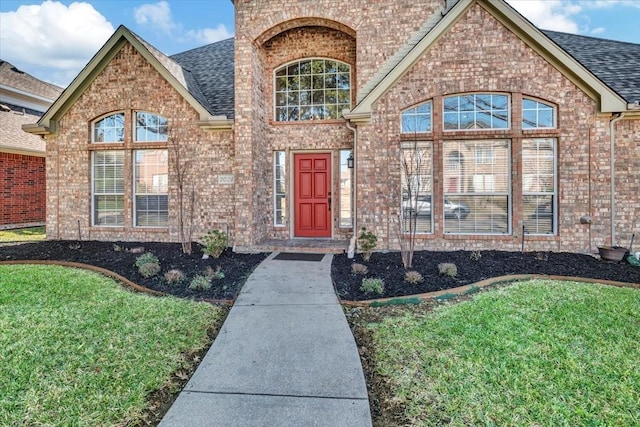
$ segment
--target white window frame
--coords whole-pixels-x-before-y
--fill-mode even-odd
[[[125,171],[126,154],[125,150],[96,150],[91,152],[91,224],[95,227],[108,227],[112,228],[116,227],[119,228],[125,226],[125,211],[126,213],[125,198],[126,186],[124,169]],[[115,153],[122,153],[122,186],[123,190],[121,193],[115,192],[102,192],[100,193],[96,192],[96,174],[95,176],[96,167],[95,158],[97,154],[103,154],[108,152]],[[122,197],[122,223],[118,224],[99,224],[97,220],[98,212],[97,213],[96,197],[105,196]]]
[[[338,199],[339,211],[339,215],[338,222],[339,228],[353,228],[353,209],[352,170],[348,166],[348,160],[347,160],[352,153],[352,149],[344,149],[339,151],[339,159],[340,164],[339,171],[339,195]],[[344,212],[348,212],[348,217],[343,215]],[[350,178],[342,178],[347,175]]]
[[[91,123],[91,142],[98,144],[119,144],[124,143],[125,139],[125,133],[126,119],[125,114],[122,110],[118,112],[113,112],[102,116]],[[113,130],[121,129],[122,135],[122,139],[114,140],[96,141],[96,126],[110,118],[117,116],[122,117],[122,127],[114,126],[108,128]]]
[[[551,103],[543,101],[538,99],[527,97],[523,97],[522,102],[522,129],[526,131],[527,130],[544,129],[553,129],[557,128],[557,110],[556,106]],[[541,126],[539,122],[539,117],[540,111],[545,111],[547,110],[551,110],[552,120],[552,126]],[[529,126],[525,127],[525,111],[536,111],[536,119],[535,126]],[[535,108],[525,108],[525,101],[527,101],[535,103]]]
[[[406,110],[402,111],[400,125],[402,134],[429,133],[433,131],[433,104],[431,100],[429,100]],[[428,125],[427,130],[418,130],[418,126],[421,120],[425,120]],[[405,124],[410,120],[413,130],[405,128]],[[428,106],[428,112],[420,111]]]
[[[503,131],[511,129],[511,94],[494,92],[476,92],[472,93],[458,94],[442,97],[442,124],[444,132],[475,131]],[[476,127],[478,114],[487,113],[492,117],[494,112],[506,111],[506,127],[490,127],[484,128]],[[478,109],[477,100],[478,96],[498,96],[506,98],[506,110],[496,109],[482,110]],[[474,110],[460,110],[461,99],[465,97],[473,97]],[[472,114],[474,126],[470,128],[460,127],[461,122],[460,117],[464,114]],[[458,127],[451,129],[447,129],[446,124],[446,117],[456,112]],[[458,98],[458,109],[454,111],[446,111],[445,108],[446,101],[454,98]]]
[[[168,157],[168,149],[142,149],[140,150],[133,150],[132,161],[133,172],[132,174],[133,180],[132,184],[133,188],[133,224],[135,228],[167,228],[169,224],[169,220],[168,179],[169,170]],[[164,192],[138,192],[138,179],[137,168],[138,164],[137,157],[137,153],[148,152],[155,152],[153,151],[162,152],[164,159],[165,157],[167,164],[167,171],[166,176],[167,186]],[[167,217],[167,224],[145,225],[138,225],[138,196],[166,196],[167,200],[167,209],[166,213]]]
[[[342,116],[342,110],[346,108],[350,109],[352,104],[352,92],[353,88],[352,73],[352,68],[350,64],[332,58],[320,57],[308,57],[288,62],[280,66],[273,71],[273,121],[279,123],[295,123],[324,120],[339,120]],[[278,105],[278,94],[289,94],[288,88],[284,91],[278,91],[278,78],[287,77],[290,75],[282,76],[277,75],[282,70],[287,70],[290,66],[314,61],[330,61],[347,67],[348,71],[337,71],[336,73],[310,74],[309,77],[318,76],[330,76],[336,74],[336,80],[338,75],[347,75],[349,79],[348,83],[349,87],[348,92],[348,103],[341,103],[337,102],[339,98],[336,93],[336,103],[326,103],[327,90],[340,90],[337,83],[335,88],[325,88],[323,82],[323,89],[313,87],[313,79],[309,88],[292,90],[292,93],[297,91],[298,102],[289,104],[288,102],[284,105]],[[312,108],[316,106],[321,107],[326,110],[328,105],[336,108],[336,117],[321,117],[313,116]],[[297,119],[290,119],[280,120],[278,112],[282,107],[287,108],[298,108]],[[314,91],[319,91],[323,91],[323,104],[313,104]],[[300,97],[302,92],[311,92],[311,101],[308,105],[301,102]],[[310,116],[302,115],[302,107],[308,107]],[[308,75],[298,73],[297,77]]]
[[[550,233],[531,232],[525,225],[525,235],[550,236],[556,236],[558,232],[558,159],[557,155],[558,145],[558,138],[526,138],[522,140],[523,148],[522,152],[523,156],[522,162],[524,166],[526,161],[524,158],[524,144],[529,141],[548,141],[552,143],[553,163],[553,192],[531,191],[526,191],[525,186],[525,171],[522,172],[522,195],[523,199],[528,196],[534,197],[538,196],[547,197],[552,197],[552,202],[551,206],[552,210],[552,214],[551,218],[552,224],[552,229]],[[536,157],[536,161],[538,162],[539,157]],[[538,169],[536,165],[536,172]]]
[[[401,216],[404,221],[412,219],[406,215],[405,208],[406,201],[404,198],[404,185],[406,178],[403,163],[404,161],[405,151],[414,150],[426,150],[430,158],[430,169],[427,174],[418,175],[429,179],[429,190],[419,191],[417,196],[418,200],[413,202],[418,209],[420,209],[420,202],[419,197],[423,196],[427,196],[430,200],[429,226],[429,231],[420,231],[416,230],[415,235],[428,235],[434,233],[434,146],[433,141],[419,141],[417,142],[408,142],[402,143],[400,155],[401,169],[401,202],[400,200]],[[408,233],[407,227],[403,223],[404,234]],[[419,214],[416,219],[416,227],[417,227],[420,216]]]
[[[443,210],[445,207],[445,199],[481,197],[506,197],[507,201],[506,207],[507,209],[506,230],[503,232],[491,232],[483,231],[479,232],[457,231],[447,231],[447,221],[456,219],[446,217],[446,211],[442,212],[444,220],[443,226],[444,234],[453,235],[488,235],[495,236],[510,235],[512,232],[512,220],[513,216],[512,207],[512,178],[511,180],[512,163],[511,140],[504,138],[490,138],[485,139],[463,140],[446,140],[442,142],[444,148],[448,144],[455,143],[459,145],[454,150],[462,153],[462,145],[466,144],[500,142],[506,142],[507,163],[505,176],[508,189],[504,192],[491,191],[473,192],[461,192],[451,193],[445,188],[443,193],[444,199],[442,200]],[[480,175],[484,175],[481,170],[466,170],[470,177],[461,177],[466,179]],[[495,188],[495,174],[491,174],[494,178],[490,181]],[[469,215],[474,215],[473,208],[469,206],[470,211]],[[443,162],[449,161],[443,155]],[[494,162],[491,163],[495,165],[495,149],[494,152]],[[447,175],[445,174],[442,180],[446,180]],[[483,168],[484,164],[480,164],[479,168]],[[475,155],[475,146],[472,152]],[[483,177],[483,183],[487,179]],[[473,165],[478,165],[475,161]]]
[[[286,151],[274,151],[273,166],[273,222],[275,227],[286,227],[288,216],[288,199],[286,191],[287,181],[287,158]],[[278,202],[280,196],[284,201],[282,207],[278,207]],[[278,168],[280,168],[281,172],[280,178],[278,178]],[[282,187],[282,192],[277,190]],[[281,181],[281,187],[277,184]],[[277,212],[281,212],[280,216]]]

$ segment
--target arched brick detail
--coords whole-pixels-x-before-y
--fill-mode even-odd
[[[303,27],[324,27],[336,30],[344,33],[355,39],[356,37],[356,31],[350,27],[346,25],[336,21],[323,18],[313,17],[307,17],[303,18],[298,18],[286,21],[276,25],[267,30],[255,39],[256,46],[262,46],[272,38],[282,33],[292,29]]]

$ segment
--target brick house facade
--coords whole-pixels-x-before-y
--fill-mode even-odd
[[[228,230],[235,251],[263,248],[264,242],[309,238],[348,242],[362,226],[378,235],[378,248],[397,249],[408,228],[418,228],[416,249],[520,249],[524,237],[527,250],[594,252],[597,245],[625,243],[640,226],[640,109],[634,103],[640,99],[640,80],[630,73],[598,78],[598,67],[579,55],[594,45],[628,50],[637,63],[640,46],[540,31],[503,2],[478,0],[409,2],[396,0],[338,2],[331,0],[263,1],[236,0],[236,38],[167,57],[122,26],[39,122],[24,129],[47,137],[47,228],[49,238],[68,239],[179,241],[180,205],[192,221],[194,239],[211,229]],[[145,161],[147,149],[167,161]],[[181,182],[176,164],[187,174]]]
[[[15,228],[45,224],[46,200],[45,167],[45,143],[40,137],[22,132],[22,125],[37,121],[61,92],[61,88],[37,79],[5,61],[0,60],[0,228]]]

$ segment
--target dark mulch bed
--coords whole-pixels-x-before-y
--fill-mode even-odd
[[[332,267],[332,277],[338,293],[341,299],[353,301],[387,297],[396,297],[448,289],[478,282],[484,279],[511,274],[534,274],[571,276],[634,283],[640,283],[640,267],[633,266],[624,261],[618,263],[603,260],[589,255],[572,253],[536,252],[509,252],[492,250],[475,252],[465,251],[441,252],[437,251],[419,251],[414,254],[413,269],[423,275],[424,281],[419,284],[410,284],[404,280],[405,273],[399,252],[373,253],[369,261],[364,261],[359,253],[354,259],[348,259],[346,255],[338,255],[334,257]],[[360,289],[363,277],[384,279],[385,291],[383,295],[364,294]],[[439,263],[455,263],[458,273],[455,278],[440,275],[438,268]],[[366,265],[368,272],[364,275],[352,273],[352,266],[354,262]]]
[[[45,241],[39,242],[0,246],[0,261],[17,260],[50,260],[78,262],[101,267],[114,272],[142,286],[184,298],[203,299],[234,299],[249,275],[260,262],[266,258],[267,254],[238,254],[226,249],[218,259],[202,259],[201,245],[193,243],[193,254],[189,255],[183,254],[179,243],[150,243],[78,241]],[[159,258],[162,273],[158,276],[144,279],[135,266],[136,258],[141,254],[131,253],[129,249],[144,246],[145,252],[151,252]],[[215,281],[209,290],[188,290],[189,281],[197,274],[204,274],[208,266],[215,270],[219,265],[225,277]],[[177,285],[170,285],[163,279],[163,273],[171,269],[179,269],[188,277],[184,283]]]

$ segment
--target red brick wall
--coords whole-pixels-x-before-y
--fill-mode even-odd
[[[40,157],[0,152],[0,225],[32,223],[45,222],[45,202],[46,198],[45,185],[45,159]]]

